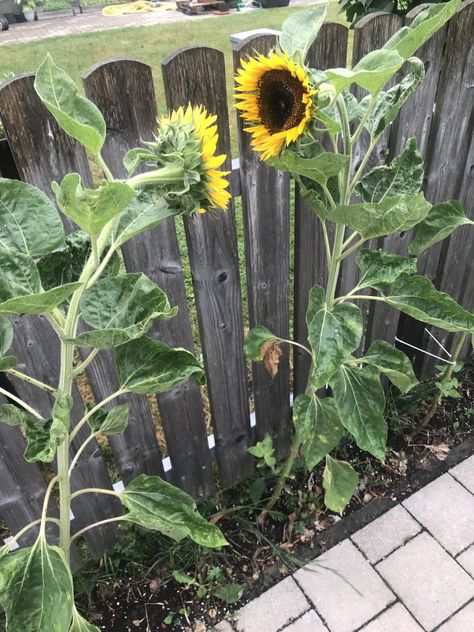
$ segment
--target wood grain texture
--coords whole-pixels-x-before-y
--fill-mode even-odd
[[[157,107],[151,69],[148,65],[132,60],[113,60],[96,65],[84,78],[85,92],[104,113],[107,126],[107,135],[103,150],[103,155],[116,178],[126,176],[122,160],[128,150],[141,144],[141,140],[150,140],[156,127]],[[158,396],[158,404],[172,466],[172,481],[197,498],[209,496],[214,488],[211,458],[208,446],[200,391],[195,381],[191,380],[179,388]],[[143,272],[165,291],[172,305],[179,306],[179,315],[168,321],[156,321],[149,335],[173,346],[183,346],[193,352],[194,347],[175,225],[173,219],[169,219],[153,229],[138,235],[123,246],[122,250],[127,270]],[[149,473],[161,473],[161,461],[148,405],[145,398],[136,396],[134,400],[135,408],[146,407],[133,425],[139,436],[123,437],[125,445],[116,444],[116,459],[125,458],[124,463],[145,467]],[[134,451],[142,449],[144,453],[133,455]]]
[[[201,340],[206,371],[212,420],[216,442],[216,453],[224,486],[230,485],[246,478],[252,472],[252,460],[246,449],[250,446],[250,426],[243,342],[242,306],[234,209],[232,201],[225,213],[218,211],[215,218],[208,213],[185,218],[185,228],[199,323]],[[203,47],[187,47],[164,60],[162,67],[167,105],[171,110],[185,104],[204,105],[210,113],[216,114],[219,137],[217,151],[228,155],[222,169],[231,171],[231,160],[224,59],[223,52]]]
[[[21,179],[36,186],[52,197],[51,184],[53,180],[60,181],[68,171],[78,171],[87,185],[91,185],[91,176],[84,151],[80,145],[61,130],[37,96],[33,86],[34,75],[23,75],[4,84],[0,90],[0,113],[18,170]],[[59,375],[59,340],[43,315],[13,318],[15,335],[12,351],[26,366],[26,372],[48,383],[56,382]],[[111,487],[110,477],[103,462],[96,442],[91,442],[74,472],[72,483],[74,489],[86,487]],[[121,511],[118,503],[111,497],[90,497],[80,496],[74,503],[73,510],[76,516],[72,528],[76,529]],[[13,384],[21,396],[40,410],[41,414],[49,415],[52,402],[46,393],[16,379]],[[86,539],[93,555],[98,556],[113,543],[114,525],[86,534]],[[82,417],[84,409],[77,388],[74,392],[75,405],[72,417],[73,424]],[[73,444],[71,454],[75,451],[87,434],[81,433]],[[67,231],[72,224],[63,218]]]
[[[294,338],[297,342],[307,345],[306,311],[308,302],[309,291],[316,283],[325,287],[327,280],[327,265],[324,241],[320,221],[301,197],[299,193],[298,185],[295,185],[294,294]],[[317,38],[308,53],[306,64],[313,68],[324,70],[328,68],[345,66],[347,53],[348,29],[342,25],[328,22],[323,24]],[[294,395],[304,392],[308,378],[311,360],[310,356],[298,347],[294,347],[293,354],[294,376]],[[328,222],[327,226],[331,244],[334,231],[334,224]],[[323,138],[322,143],[328,151],[333,151],[327,138]]]
[[[247,288],[250,327],[263,325],[281,338],[289,339],[289,240],[290,230],[289,201],[290,181],[289,176],[267,166],[252,149],[249,134],[244,131],[245,124],[242,118],[237,115],[242,195],[242,207],[244,223],[246,254]],[[286,455],[289,443],[290,427],[289,348],[286,344],[282,346],[283,354],[280,359],[278,374],[273,380],[261,363],[252,363],[253,388],[258,439],[262,439],[267,433],[271,434],[277,455],[280,459]],[[276,45],[275,35],[260,35],[245,41],[234,47],[234,69],[239,68],[241,60],[258,53],[266,54]]]
[[[459,199],[464,206],[467,216],[474,220],[474,187],[473,183],[474,165],[474,48],[472,44],[472,35],[474,31],[474,0],[469,0],[463,3],[448,25],[443,67],[439,81],[434,119],[432,124],[426,162],[426,198],[435,204],[450,199]],[[449,294],[467,309],[472,310],[474,306],[471,277],[473,273],[473,226],[464,226],[456,231],[436,248],[431,248],[429,262],[426,273],[430,276],[434,270],[435,284],[439,289]],[[452,337],[441,330],[432,327],[432,331],[444,346],[452,344]],[[425,357],[423,365],[423,375],[427,376],[433,372],[435,362]],[[437,345],[426,337],[426,347],[433,353]]]
[[[408,139],[414,136],[417,140],[417,147],[424,159],[427,153],[430,131],[433,118],[434,106],[443,59],[443,53],[447,28],[442,28],[414,54],[424,62],[425,68],[425,77],[423,81],[405,103],[392,127],[389,145],[389,161],[402,152]],[[369,307],[369,319],[367,339],[367,347],[374,339],[384,339],[392,344],[398,330],[400,317],[399,312],[381,302],[372,302]],[[384,237],[380,244],[387,251],[404,256],[408,254],[408,246],[413,236],[413,230]],[[401,316],[410,320],[409,328],[411,333],[409,342],[418,346],[420,345],[422,328],[413,320],[406,316]],[[429,5],[419,5],[407,14],[405,22],[408,26],[418,14]],[[431,250],[423,258],[437,259],[436,253]],[[404,75],[408,70],[408,64],[403,70]]]

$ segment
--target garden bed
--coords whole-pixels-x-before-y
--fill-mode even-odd
[[[263,532],[255,528],[259,502],[255,503],[258,494],[266,495],[271,489],[271,476],[265,479],[266,491],[262,491],[262,483],[248,483],[221,494],[200,509],[223,530],[230,544],[229,548],[221,552],[204,551],[189,541],[178,544],[150,533],[121,529],[119,546],[111,557],[104,558],[99,569],[96,563],[89,563],[78,577],[78,592],[89,619],[102,629],[113,632],[156,630],[208,630],[230,612],[268,588],[305,561],[313,558],[345,538],[474,452],[474,420],[472,398],[474,386],[474,366],[463,370],[460,389],[461,399],[448,399],[438,410],[427,429],[411,442],[406,439],[426,409],[430,387],[425,383],[409,397],[395,397],[387,410],[391,425],[386,466],[348,442],[338,449],[338,458],[349,460],[359,472],[361,483],[342,519],[324,509],[321,473],[318,469],[308,478],[302,467],[286,489],[272,517],[266,521]],[[178,581],[170,578],[173,570]]]

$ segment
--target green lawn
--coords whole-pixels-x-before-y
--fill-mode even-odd
[[[128,57],[137,59],[152,66],[159,104],[163,104],[163,94],[160,65],[165,57],[180,47],[187,45],[204,45],[217,48],[225,52],[229,106],[232,105],[233,76],[231,46],[229,38],[230,34],[257,28],[266,27],[279,29],[282,23],[290,14],[302,8],[285,8],[258,10],[254,12],[235,13],[217,18],[197,20],[191,16],[187,19],[182,21],[143,27],[120,29],[80,35],[53,38],[21,44],[5,45],[0,48],[0,76],[10,71],[17,73],[34,71],[45,57],[46,53],[50,52],[56,62],[68,72],[76,81],[80,81],[81,75],[97,62],[114,57]],[[345,23],[345,14],[338,14],[339,6],[336,1],[329,5],[328,19]],[[231,124],[234,127],[235,117],[230,114]],[[231,137],[235,138],[233,129]]]

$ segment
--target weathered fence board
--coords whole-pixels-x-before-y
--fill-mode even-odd
[[[102,154],[115,177],[124,177],[126,173],[122,160],[128,150],[141,144],[141,140],[152,140],[152,133],[157,124],[157,108],[151,68],[140,62],[122,59],[98,64],[84,78],[85,92],[103,112],[107,126],[107,135]],[[171,460],[173,481],[197,498],[209,495],[213,488],[213,477],[199,388],[193,379],[188,384],[158,396],[158,404],[167,442],[168,452]],[[165,291],[172,305],[179,305],[178,316],[166,322],[157,321],[150,334],[174,346],[183,346],[194,352],[194,347],[174,221],[170,219],[157,227],[127,242],[122,248],[125,264],[129,271],[142,271]],[[155,473],[160,473],[161,461],[155,437],[145,437],[136,435],[133,442],[139,451],[145,445],[148,452],[147,458]],[[148,435],[154,432],[148,408],[144,417],[142,432]],[[124,436],[124,443],[128,443],[129,438]]]
[[[417,138],[417,147],[424,159],[428,145],[440,72],[441,71],[446,34],[446,28],[443,28],[425,43],[415,54],[425,63],[425,78],[402,108],[398,117],[392,127],[390,137],[388,161],[401,152],[409,138],[413,137]],[[369,309],[368,340],[383,339],[389,342],[393,343],[398,330],[400,317],[398,312],[389,306],[381,302],[371,302]],[[413,230],[384,237],[380,245],[386,250],[406,257],[408,250],[408,246],[413,236]],[[409,329],[411,333],[409,342],[418,346],[421,342],[421,332],[419,323],[408,317],[402,316],[408,320],[405,330]],[[419,5],[407,14],[405,22],[408,26],[420,11],[429,5]],[[409,347],[403,348],[411,355]],[[419,332],[418,339],[415,332]],[[423,112],[424,116],[419,115]]]
[[[252,150],[249,135],[243,131],[244,123],[241,117],[237,115],[242,194],[242,207],[245,235],[248,307],[250,328],[262,324],[281,338],[289,339],[289,236],[290,232],[289,213],[289,176],[266,166]],[[276,453],[281,457],[287,452],[290,425],[289,350],[287,345],[283,345],[278,372],[274,380],[260,363],[252,365],[253,389],[258,438],[262,439],[267,433],[271,433]],[[238,68],[242,60],[257,53],[267,53],[275,44],[275,35],[265,35],[246,40],[234,46],[234,69]]]
[[[184,219],[185,228],[206,372],[212,420],[216,442],[216,452],[224,485],[229,485],[247,477],[252,467],[252,460],[246,449],[250,446],[250,427],[243,344],[242,306],[234,208],[231,202],[226,213],[220,213],[215,220],[209,213]],[[231,171],[231,159],[224,58],[222,52],[204,47],[187,47],[166,58],[162,65],[163,78],[167,105],[171,110],[186,104],[204,105],[209,113],[216,114],[219,137],[217,151],[228,155],[222,169]]]
[[[301,344],[307,344],[306,312],[310,290],[316,283],[325,286],[327,279],[327,270],[324,240],[320,221],[301,197],[299,193],[298,185],[295,185],[294,287],[294,339]],[[309,66],[323,70],[330,68],[346,66],[348,31],[346,27],[336,23],[328,22],[323,25],[317,39],[309,51],[306,62]],[[296,345],[293,352],[294,372],[294,394],[303,393],[306,387],[311,363],[311,357]],[[334,224],[327,223],[330,243],[332,243]],[[327,138],[323,138],[322,143],[327,150],[331,150]]]

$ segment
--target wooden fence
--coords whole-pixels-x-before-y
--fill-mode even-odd
[[[172,469],[166,475],[198,499],[212,494],[217,476],[226,487],[250,477],[254,467],[246,448],[270,431],[279,456],[286,454],[290,432],[290,391],[302,392],[308,371],[307,360],[297,351],[291,364],[287,348],[281,358],[279,374],[273,381],[260,365],[253,365],[250,383],[243,350],[242,281],[239,271],[234,203],[216,220],[207,215],[184,219],[187,253],[180,252],[173,219],[123,245],[124,262],[128,271],[142,271],[167,292],[172,305],[179,305],[179,316],[166,322],[157,322],[150,334],[171,344],[193,349],[193,337],[180,257],[189,258],[214,438],[207,437],[201,392],[194,381],[157,398]],[[233,195],[241,198],[245,243],[246,283],[250,327],[261,323],[283,338],[289,338],[292,313],[296,340],[306,341],[305,314],[308,291],[313,284],[325,282],[324,247],[317,220],[295,191],[295,219],[292,227],[289,178],[259,162],[238,119],[239,167],[233,173]],[[415,135],[425,160],[425,195],[432,203],[456,197],[465,205],[467,214],[474,218],[474,91],[474,0],[468,0],[448,25],[417,52],[426,65],[426,80],[404,106],[397,121],[382,139],[371,160],[371,168],[400,150],[408,138]],[[71,171],[79,172],[88,186],[93,182],[83,148],[60,130],[34,92],[32,74],[14,78],[0,88],[0,111],[19,177],[51,194],[50,183]],[[116,178],[125,176],[122,160],[125,151],[149,137],[156,124],[157,105],[150,67],[135,60],[117,59],[97,64],[84,77],[85,94],[102,110],[108,127],[104,156]],[[221,51],[195,45],[177,51],[161,63],[165,90],[158,109],[162,110],[188,103],[203,104],[219,118],[219,151],[231,156],[224,56]],[[39,468],[22,460],[24,441],[18,429],[0,425],[0,516],[13,533],[39,515],[45,484]],[[108,438],[123,483],[142,473],[165,475],[148,399],[131,395],[130,425],[122,436]],[[420,269],[468,309],[474,308],[473,237],[468,226],[420,258]],[[58,369],[58,344],[46,319],[41,316],[13,318],[16,333],[13,352],[26,366],[25,371],[54,384]],[[433,350],[425,332],[390,308],[378,305],[367,307],[366,345],[376,337],[393,342],[397,334],[406,341]],[[384,43],[403,23],[399,16],[379,13],[361,20],[354,29],[353,62]],[[308,56],[311,64],[322,69],[346,64],[348,30],[339,24],[326,23]],[[73,474],[73,487],[111,487],[111,480],[97,444],[91,443]],[[79,496],[73,504],[73,531],[119,510],[111,497]],[[111,352],[101,352],[87,370],[97,402],[116,389],[117,379]],[[267,52],[275,43],[275,35],[265,34],[234,44],[234,66],[253,51]],[[50,411],[50,395],[15,379],[10,386],[46,416]],[[86,536],[91,552],[98,557],[113,539],[113,530],[107,526]],[[384,244],[390,251],[406,255],[409,233],[387,237]],[[339,282],[342,289],[354,281],[357,273],[353,259],[344,261]],[[82,416],[83,404],[76,388],[74,421]],[[450,342],[444,332],[434,332],[444,345]],[[80,434],[72,447],[72,453],[84,437]],[[289,247],[294,229],[294,257]],[[294,288],[294,302],[290,304],[291,282]],[[251,417],[256,420],[255,434],[251,427]],[[249,395],[255,412],[250,414]],[[231,169],[230,156],[225,167]]]

